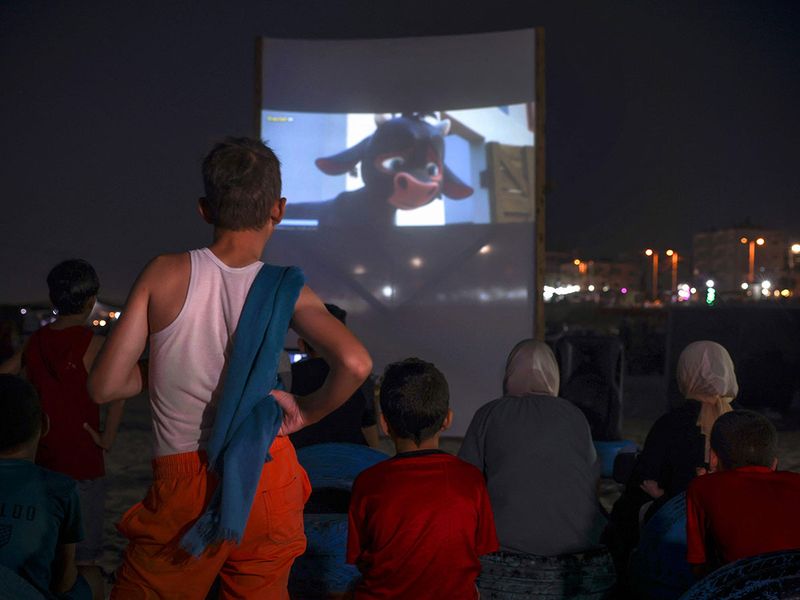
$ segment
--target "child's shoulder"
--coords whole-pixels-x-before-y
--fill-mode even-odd
[[[27,461],[15,461],[6,465],[11,467],[0,470],[0,477],[14,479],[14,486],[22,486],[26,484],[34,484],[34,489],[44,489],[50,494],[56,496],[69,496],[78,488],[75,480],[64,474],[53,471]],[[9,461],[0,461],[1,464]],[[10,483],[6,481],[2,483]]]

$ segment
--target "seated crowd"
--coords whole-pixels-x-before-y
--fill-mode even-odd
[[[15,586],[9,597],[100,599],[106,594],[100,568],[105,492],[104,454],[113,445],[127,399],[148,389],[154,436],[153,483],[145,499],[129,509],[116,526],[129,542],[114,580],[111,598],[205,598],[213,586],[221,598],[287,599],[290,566],[306,550],[302,509],[312,490],[294,448],[333,441],[378,446],[377,424],[394,443],[395,455],[361,472],[353,484],[348,513],[347,561],[357,567],[361,577],[348,593],[357,599],[466,599],[488,594],[487,571],[578,558],[593,569],[593,576],[562,590],[562,597],[599,598],[626,597],[627,560],[642,526],[671,498],[686,493],[687,559],[699,577],[740,558],[800,547],[800,474],[777,471],[777,433],[767,418],[730,406],[738,392],[733,362],[724,347],[709,341],[690,344],[680,356],[676,378],[687,403],[660,418],[652,427],[625,490],[609,516],[599,502],[600,468],[588,421],[580,409],[559,396],[559,368],[552,351],[543,341],[523,340],[508,355],[501,395],[474,414],[457,457],[438,449],[441,436],[453,419],[446,377],[432,364],[413,357],[387,366],[380,381],[377,416],[369,380],[372,364],[367,351],[346,327],[344,310],[322,303],[295,269],[262,264],[263,249],[283,215],[279,163],[271,150],[256,140],[230,139],[216,145],[203,162],[205,196],[200,199],[200,213],[214,228],[214,242],[205,249],[158,257],[145,268],[133,288],[121,320],[106,341],[84,326],[100,290],[98,276],[86,261],[72,260],[56,265],[46,280],[57,319],[30,337],[20,351],[2,365],[0,379],[0,586]],[[289,326],[297,332],[306,358],[279,376],[278,358]],[[99,408],[109,405],[102,430]],[[149,360],[141,360],[149,342]]]

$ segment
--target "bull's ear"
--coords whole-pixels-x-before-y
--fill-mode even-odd
[[[473,188],[462,181],[451,171],[447,165],[444,165],[443,190],[444,195],[449,198],[458,200],[466,198],[472,195],[474,191]]]
[[[339,175],[351,171],[362,159],[368,143],[372,136],[369,136],[356,145],[332,156],[318,158],[315,162],[316,166],[324,173],[330,175]]]

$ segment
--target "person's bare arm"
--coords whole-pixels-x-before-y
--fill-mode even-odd
[[[51,587],[51,591],[57,594],[63,594],[69,591],[74,585],[76,581],[78,573],[75,561],[75,544],[60,544],[56,549],[52,572]]]
[[[101,433],[93,429],[88,423],[84,423],[83,427],[92,438],[95,444],[107,451],[110,450],[114,443],[124,410],[124,399],[113,402],[109,405],[105,421],[103,432]],[[91,372],[94,363],[107,338],[101,336],[95,335],[92,339],[83,359],[87,371]]]
[[[142,377],[137,363],[145,348],[149,332],[148,319],[148,308],[151,284],[159,274],[159,259],[155,259],[144,270],[135,283],[121,316],[115,327],[104,344],[91,370],[88,381],[89,394],[96,403],[101,404],[123,399],[137,395],[142,390]]]
[[[291,326],[301,337],[309,342],[331,368],[323,386],[309,396],[297,397],[276,390],[272,393],[285,412],[284,424],[279,434],[287,435],[321,419],[344,403],[366,379],[371,372],[372,361],[366,349],[346,327],[328,312],[321,300],[310,288],[304,286],[296,303]]]

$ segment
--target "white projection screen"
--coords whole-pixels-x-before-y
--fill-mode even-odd
[[[543,152],[542,78],[537,76],[537,29],[499,33],[369,40],[296,40],[261,38],[257,42],[256,118],[261,138],[276,151],[283,165],[283,192],[288,201],[286,217],[267,247],[264,259],[273,264],[294,264],[304,269],[308,284],[325,300],[348,311],[348,325],[369,349],[378,375],[389,362],[412,356],[436,363],[448,379],[455,419],[449,435],[463,435],[476,408],[500,395],[505,358],[515,342],[542,333],[537,330],[537,227],[541,235]],[[297,341],[290,333],[288,348]]]

